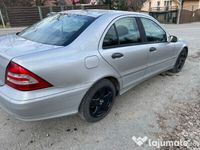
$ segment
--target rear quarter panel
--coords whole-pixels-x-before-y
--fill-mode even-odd
[[[77,88],[79,88],[87,84],[91,85],[100,79],[107,76],[113,76],[117,78],[119,78],[119,77],[113,69],[113,68],[108,65],[99,55],[98,51],[83,51],[81,52],[78,50],[69,49],[64,47],[65,48],[42,52],[33,54],[19,57],[15,58],[16,59],[12,60],[21,65],[49,82],[54,85],[55,88],[62,88],[65,90],[71,90]],[[85,58],[89,56],[96,56],[99,60],[98,59],[98,64],[96,67],[92,68],[88,68],[85,64]]]

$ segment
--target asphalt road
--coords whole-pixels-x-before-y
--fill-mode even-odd
[[[176,75],[168,74],[159,75],[139,85],[123,95],[118,97],[110,114],[102,121],[94,124],[90,124],[83,121],[77,116],[65,117],[49,120],[34,122],[24,122],[16,120],[0,109],[0,149],[5,150],[25,149],[36,150],[44,149],[53,150],[57,149],[62,150],[66,149],[79,150],[142,150],[155,149],[154,147],[150,147],[146,144],[140,147],[132,140],[132,136],[141,137],[146,136],[151,139],[158,139],[160,134],[163,130],[161,125],[159,122],[159,116],[164,115],[168,108],[176,103],[195,103],[200,101],[200,49],[199,45],[200,39],[200,23],[192,23],[194,24],[174,25],[165,25],[169,32],[186,40],[189,44],[189,56],[182,72]],[[12,29],[6,31],[0,30],[0,34],[16,31]],[[173,121],[170,123],[176,125]]]

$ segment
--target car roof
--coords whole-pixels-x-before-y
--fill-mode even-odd
[[[84,15],[93,17],[97,18],[103,15],[109,14],[118,15],[133,15],[148,16],[148,17],[150,16],[143,13],[134,12],[128,11],[124,11],[112,10],[96,9],[81,9],[79,10],[69,10],[61,12],[62,13],[68,13],[73,14]]]

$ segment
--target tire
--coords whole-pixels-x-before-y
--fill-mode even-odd
[[[83,99],[79,108],[79,115],[80,115],[82,119],[86,120],[88,122],[93,122],[91,123],[97,122],[104,118],[110,111],[113,105],[116,95],[116,89],[112,82],[111,81],[107,79],[103,79],[95,84],[96,85],[92,86]]]
[[[188,52],[186,48],[184,48],[179,55],[173,69],[169,70],[170,72],[175,73],[179,73],[182,69],[184,65],[187,58]]]

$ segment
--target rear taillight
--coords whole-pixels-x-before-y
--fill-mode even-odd
[[[6,78],[5,80],[6,84],[15,89],[23,91],[28,91],[41,89],[51,87],[52,85],[46,81],[28,70],[21,66],[13,62],[10,62],[7,68],[6,73]]]

